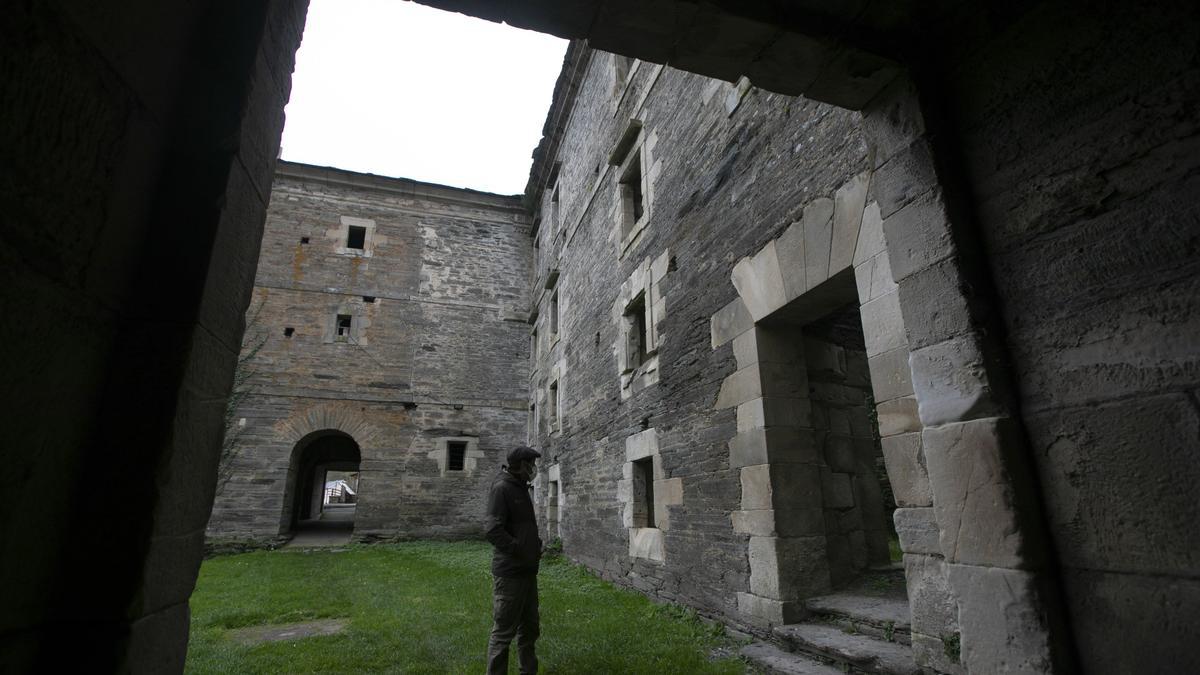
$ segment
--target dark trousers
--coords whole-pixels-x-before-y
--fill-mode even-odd
[[[516,578],[494,577],[493,596],[494,605],[493,609],[494,623],[491,633],[487,655],[489,675],[507,674],[509,646],[515,635],[517,642],[518,659],[520,674],[529,675],[537,674],[538,662],[535,653],[535,643],[540,633],[537,587],[536,575]]]

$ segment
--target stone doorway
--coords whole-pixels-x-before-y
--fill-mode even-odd
[[[336,545],[348,542],[352,536],[359,497],[359,468],[361,457],[359,445],[352,437],[340,431],[326,430],[312,433],[297,443],[293,451],[289,470],[280,535],[292,535],[292,544],[311,545]]]

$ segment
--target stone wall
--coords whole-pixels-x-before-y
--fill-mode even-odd
[[[291,527],[289,470],[294,470],[296,445],[311,435],[333,430],[350,435],[361,448],[361,476],[355,526],[355,538],[478,536],[486,490],[508,449],[524,440],[529,345],[525,320],[530,262],[529,221],[517,198],[280,162],[275,179],[245,338],[252,374],[234,419],[238,435],[228,479],[217,499],[209,526],[209,539],[275,540]],[[445,457],[447,440],[468,442],[464,471],[447,470]],[[363,250],[346,247],[350,227],[364,227]],[[346,335],[338,335],[337,315],[352,317]]]
[[[534,292],[536,351],[529,394],[539,420],[532,440],[558,475],[556,513],[566,554],[620,583],[744,624],[737,597],[750,589],[749,533],[736,530],[730,514],[743,508],[741,470],[730,462],[729,444],[740,429],[735,409],[717,404],[724,378],[738,369],[732,348],[712,350],[710,318],[738,296],[730,278],[739,259],[754,253],[800,217],[806,203],[819,196],[828,197],[866,166],[866,150],[856,115],[816,103],[704,78],[645,62],[633,62],[627,82],[615,77],[613,56],[573,46],[568,56],[560,92],[578,91],[569,116],[544,140],[542,162],[557,169],[533,173],[549,179],[526,192],[535,209],[537,258]],[[656,528],[638,527],[636,461],[651,460]],[[640,151],[643,206],[640,222],[624,222],[622,178]],[[644,360],[631,363],[627,306],[642,292]],[[553,382],[561,399],[559,422],[548,419],[547,397]],[[558,333],[551,331],[551,300],[557,293]]]
[[[944,114],[953,121],[957,148],[952,149],[976,201],[975,215],[995,286],[1030,442],[1083,671],[1088,672],[1183,672],[1200,668],[1195,617],[1200,611],[1200,462],[1197,454],[1200,311],[1200,233],[1198,128],[1200,21],[1191,3],[1165,2],[1146,7],[1114,2],[1090,9],[1046,2],[994,40],[973,44],[944,76]],[[1029,55],[1054,52],[1043,67],[1029,68]]]

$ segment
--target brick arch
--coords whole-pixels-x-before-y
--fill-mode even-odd
[[[276,427],[279,438],[294,446],[306,437],[316,432],[334,430],[347,434],[355,440],[361,449],[377,447],[382,439],[382,432],[375,426],[366,421],[361,413],[354,405],[335,402],[331,402],[310,407],[280,422]]]

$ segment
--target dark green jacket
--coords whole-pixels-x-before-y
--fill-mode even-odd
[[[535,518],[531,490],[524,482],[506,471],[502,471],[492,484],[487,501],[486,538],[494,547],[492,571],[496,577],[523,577],[537,574],[542,547]]]

